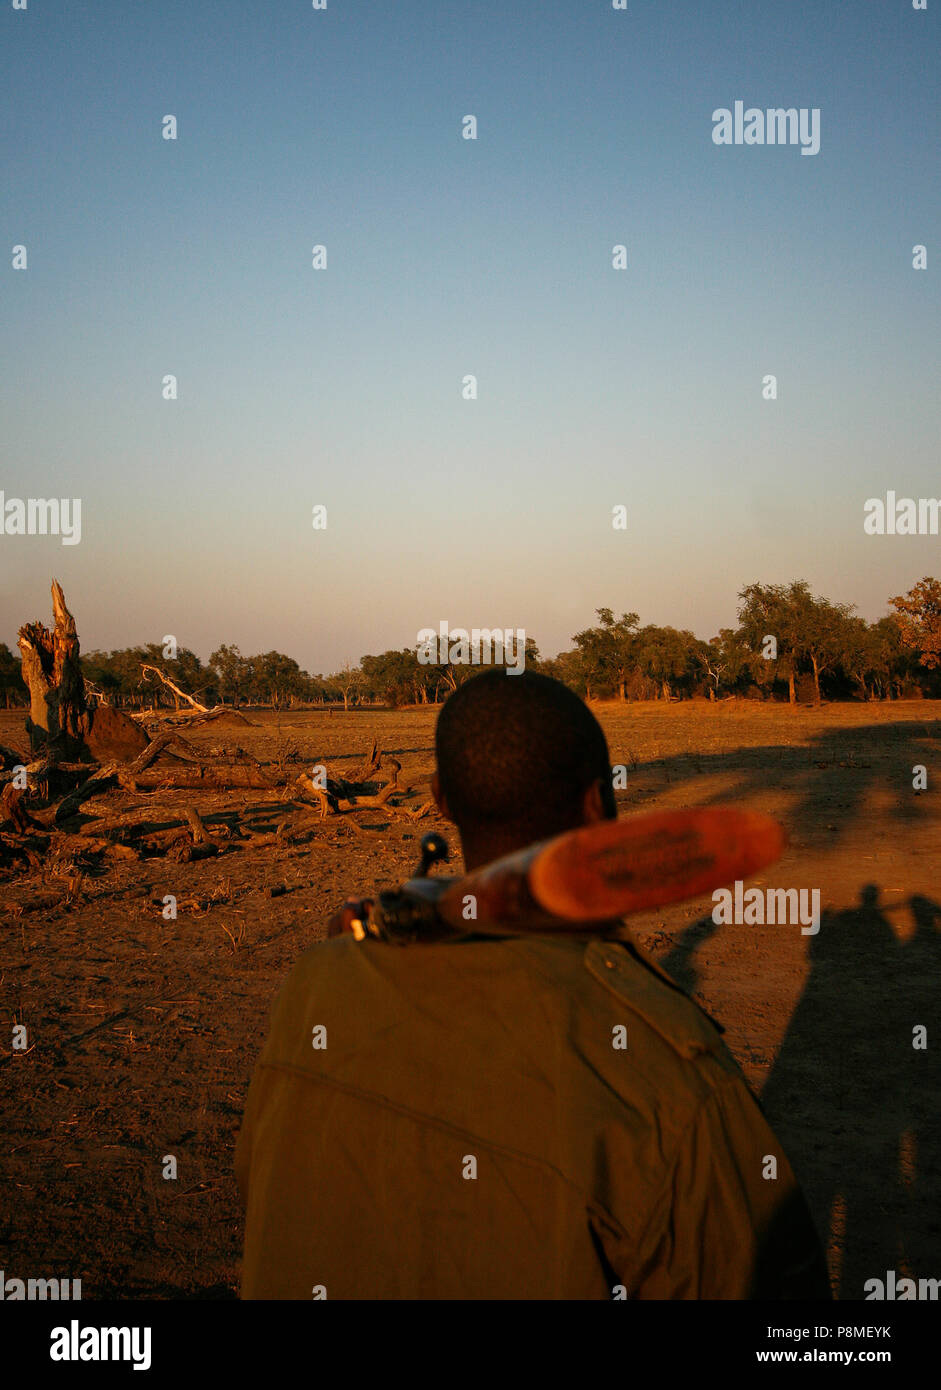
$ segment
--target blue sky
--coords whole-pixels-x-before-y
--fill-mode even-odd
[[[425,625],[524,627],[552,655],[604,605],[708,635],[733,622],[742,585],[798,579],[874,618],[924,574],[941,575],[941,537],[865,536],[862,503],[873,495],[941,496],[939,358],[939,5],[917,13],[906,0],[660,4],[631,0],[625,13],[600,0],[329,1],[325,12],[301,1],[29,4],[26,11],[0,10],[0,93],[6,134],[1,215],[6,246],[27,245],[29,270],[3,272],[0,485],[7,496],[81,496],[82,543],[37,536],[0,536],[0,639],[14,645],[17,625],[47,612],[51,576],[63,582],[85,650],[175,637],[204,657],[220,642],[287,651],[314,672],[413,640]],[[820,107],[821,149],[714,146],[711,113],[738,100],[759,107]],[[179,400],[161,399],[164,374],[178,376]],[[327,245],[327,270],[311,269],[311,246]],[[611,529],[614,505],[628,506],[627,532]],[[912,270],[914,244],[928,246],[928,270]],[[764,374],[778,376],[778,400],[762,400]],[[327,505],[327,531],[312,530],[311,508]],[[466,373],[478,376],[478,400],[461,399]],[[161,138],[164,114],[177,116],[178,140]],[[461,139],[465,114],[477,116],[478,140]],[[616,243],[627,246],[627,270],[610,268]]]

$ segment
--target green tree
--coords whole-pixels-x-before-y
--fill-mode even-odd
[[[364,689],[393,708],[408,702],[418,702],[421,698],[420,691],[427,691],[426,676],[428,669],[420,664],[415,651],[407,648],[401,650],[391,649],[377,655],[363,655],[360,664],[363,675]]]
[[[820,676],[841,666],[853,634],[849,622],[852,605],[835,603],[812,594],[806,581],[794,581],[788,585],[750,585],[740,592],[739,620],[745,640],[757,654],[768,636],[774,637],[777,647],[776,670],[788,679],[790,704],[796,703],[795,679],[798,672],[809,665],[813,673],[816,702],[821,700]]]
[[[774,664],[764,668],[787,679],[790,704],[796,704],[795,680],[797,672],[797,660],[796,645],[800,639],[797,629],[797,608],[792,599],[793,586],[775,585],[763,585],[755,583],[747,586],[739,593],[740,605],[738,613],[741,634],[749,649],[757,656],[761,656],[768,636],[774,638],[776,649]]]
[[[296,660],[281,653],[273,650],[252,658],[253,679],[266,701],[278,711],[289,702],[293,703],[304,691],[306,676],[299,666]]]
[[[241,701],[248,672],[248,664],[237,645],[223,644],[210,654],[209,665],[214,674],[221,702],[230,702],[237,707]]]
[[[820,704],[822,699],[820,681],[821,675],[834,670],[845,662],[854,638],[851,605],[834,603],[824,598],[812,596],[806,584],[791,586],[796,610],[795,624],[797,632],[795,651],[798,659],[809,661],[813,672],[816,704]]]
[[[573,640],[582,659],[581,669],[583,674],[589,699],[593,686],[605,693],[616,691],[621,699],[626,699],[626,685],[631,669],[636,664],[638,615],[634,613],[623,614],[616,621],[612,609],[603,607],[596,610],[600,624],[573,635]]]
[[[673,698],[674,687],[682,687],[687,692],[697,669],[700,643],[690,631],[648,624],[637,634],[636,659],[639,670],[654,684],[658,695],[665,699]]]
[[[731,692],[755,678],[757,662],[761,660],[751,648],[740,629],[722,628],[720,632],[697,650],[697,657],[708,678],[716,696],[722,688]]]
[[[355,704],[357,696],[363,686],[363,673],[359,666],[354,667],[347,663],[340,670],[327,677],[326,684],[328,689],[343,700],[344,710],[348,710],[351,702]]]
[[[901,688],[911,657],[903,644],[898,626],[893,617],[885,617],[870,625],[860,618],[852,618],[843,663],[845,674],[856,683],[865,699],[886,698]]]
[[[589,678],[583,653],[576,649],[572,651],[560,653],[554,658],[540,660],[539,668],[541,672],[558,680],[580,695],[589,698]]]
[[[894,619],[898,627],[903,644],[917,655],[920,664],[931,671],[941,667],[941,581],[926,576],[905,595],[893,597],[889,602],[897,610]]]

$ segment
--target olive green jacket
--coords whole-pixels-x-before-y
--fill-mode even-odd
[[[250,1299],[666,1299],[830,1297],[819,1242],[788,1162],[711,1020],[628,941],[571,935],[526,935],[401,946],[343,936],[314,946],[296,963],[275,1005],[270,1033],[252,1080],[236,1154],[236,1169],[246,1213],[242,1297]]]

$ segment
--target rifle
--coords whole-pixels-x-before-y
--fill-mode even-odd
[[[417,874],[396,889],[380,892],[377,899],[352,900],[330,921],[330,935],[349,929],[360,942],[370,937],[401,944],[435,940],[466,934],[569,931],[598,932],[600,924],[615,924],[630,914],[701,895],[748,876],[780,858],[787,840],[780,823],[761,813],[729,807],[709,807],[652,813],[623,820],[597,822],[518,850],[462,876],[428,876],[432,865],[448,858],[448,846],[440,834],[425,835]]]

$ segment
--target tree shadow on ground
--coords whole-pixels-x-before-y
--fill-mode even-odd
[[[897,790],[900,796],[894,807],[879,809],[903,825],[917,822],[923,813],[922,796],[913,787],[915,765],[937,766],[941,752],[941,719],[933,716],[918,719],[820,731],[806,741],[725,749],[719,752],[689,752],[630,764],[626,797],[620,800],[621,811],[637,810],[662,794],[662,783],[653,780],[658,771],[669,784],[714,777],[722,783],[712,794],[697,798],[697,804],[709,805],[759,797],[769,791],[782,791],[794,798],[788,818],[795,833],[836,840],[852,823],[869,813],[869,798],[873,791]]]

